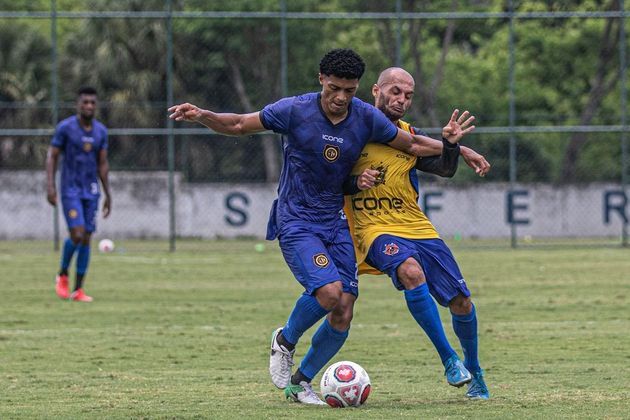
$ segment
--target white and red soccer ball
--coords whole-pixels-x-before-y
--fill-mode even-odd
[[[333,364],[327,368],[322,377],[320,387],[322,397],[326,403],[332,407],[338,408],[349,407],[358,407],[365,403],[371,391],[371,385],[369,377],[367,373],[361,366],[356,363],[348,361],[342,361]]]
[[[111,252],[113,251],[115,246],[114,245],[113,241],[109,239],[102,239],[98,244],[98,248],[100,252],[107,253]]]

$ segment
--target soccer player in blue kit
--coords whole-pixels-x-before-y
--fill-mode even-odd
[[[322,91],[282,99],[265,107],[261,111],[247,114],[217,113],[186,103],[169,107],[170,118],[180,121],[198,122],[217,132],[228,135],[246,135],[267,130],[284,134],[284,162],[278,190],[278,198],[273,202],[267,230],[267,240],[278,239],[285,261],[305,290],[298,300],[284,327],[275,330],[271,339],[270,371],[272,382],[292,400],[308,404],[325,404],[313,391],[310,382],[343,345],[348,335],[348,329],[339,329],[328,315],[313,336],[311,348],[305,356],[296,375],[291,376],[295,346],[303,333],[341,304],[342,295],[358,296],[358,278],[355,254],[344,211],[343,184],[367,142],[385,143],[395,148],[417,156],[440,155],[443,142],[421,136],[414,136],[398,128],[373,106],[354,97],[365,68],[360,56],[350,49],[336,49],[328,52],[320,61],[319,81]],[[451,127],[453,136],[461,136],[463,130],[455,122]]]
[[[90,302],[94,299],[85,293],[83,287],[84,278],[88,268],[90,256],[90,238],[96,227],[96,217],[100,192],[98,179],[100,179],[105,197],[103,207],[103,216],[107,218],[111,210],[111,197],[108,180],[109,166],[107,156],[108,145],[107,130],[105,126],[94,118],[96,108],[97,94],[96,89],[89,87],[84,87],[78,90],[77,105],[77,114],[65,119],[58,124],[47,155],[46,167],[47,179],[47,198],[50,205],[57,206],[57,192],[55,182],[55,175],[59,156],[63,154],[61,181],[61,201],[70,236],[65,241],[62,252],[60,271],[56,277],[56,293],[61,298],[84,302]],[[68,271],[72,258],[77,253],[76,266],[76,279],[73,293],[69,292]]]

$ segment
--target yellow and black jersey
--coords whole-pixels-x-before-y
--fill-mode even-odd
[[[379,235],[388,234],[410,239],[428,239],[439,238],[437,231],[418,205],[419,188],[417,175],[415,169],[417,161],[416,157],[386,145],[371,143],[367,143],[351,173],[354,177],[361,174],[366,168],[379,170],[381,174],[378,185],[345,198],[345,211],[353,238],[360,274],[381,274],[378,270],[371,267],[364,262],[371,245]],[[399,120],[398,127],[413,134],[415,130],[407,123]]]

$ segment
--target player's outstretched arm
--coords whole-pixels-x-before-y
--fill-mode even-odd
[[[420,135],[412,135],[400,129],[399,128],[397,137],[393,141],[389,143],[390,146],[416,156],[423,157],[441,155],[443,146],[441,141]],[[449,121],[442,131],[442,137],[449,142],[453,144],[457,143],[467,134],[474,130],[475,126],[471,125],[475,118],[467,111],[459,115],[459,110],[455,108]]]
[[[217,132],[225,135],[238,136],[246,135],[264,131],[266,130],[260,119],[259,112],[245,114],[223,113],[215,113],[211,111],[202,109],[190,103],[186,103],[173,106],[168,109],[170,113],[169,118],[179,121],[197,122]]]
[[[432,156],[441,155],[443,145],[441,141],[422,135],[413,135],[399,128],[397,136],[388,145],[394,148],[419,157]]]
[[[422,158],[418,158],[415,167],[417,169],[427,173],[431,173],[443,177],[453,177],[457,171],[460,152],[460,148],[459,144],[453,144],[444,139],[443,142],[443,149],[440,156],[431,156]]]
[[[47,200],[51,205],[56,206],[57,202],[57,196],[55,180],[55,176],[60,150],[59,148],[54,146],[50,146],[47,153],[46,166],[47,188]]]
[[[108,181],[109,165],[107,155],[107,149],[101,149],[99,152],[98,174],[101,181],[103,191],[105,196],[103,206],[103,217],[107,218],[111,212],[112,206],[112,200]]]

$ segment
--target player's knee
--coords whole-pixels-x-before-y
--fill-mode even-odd
[[[317,289],[316,293],[316,297],[319,303],[323,308],[327,310],[331,310],[335,308],[338,304],[341,298],[342,294],[342,289],[341,282],[337,281],[337,282],[327,284]]]
[[[470,313],[473,309],[473,305],[472,301],[470,297],[459,294],[449,302],[449,308],[452,313],[456,315],[466,315]]]
[[[330,313],[329,322],[333,328],[339,331],[345,331],[349,329],[351,322],[353,318],[353,310],[352,306],[347,306],[337,309],[337,308]]]
[[[426,281],[424,273],[421,266],[415,259],[410,257],[398,267],[397,272],[398,279],[403,286],[408,290],[414,289],[422,284]]]
[[[71,241],[76,245],[82,244],[84,240],[85,234],[86,233],[82,230],[78,229],[71,231],[70,238],[71,236]]]

